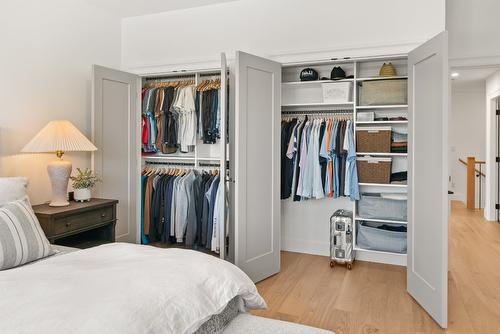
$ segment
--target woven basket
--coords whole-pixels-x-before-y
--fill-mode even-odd
[[[360,105],[364,106],[373,105],[386,105],[407,104],[407,79],[388,79],[386,80],[380,80],[364,81],[359,89]]]
[[[379,75],[383,77],[396,76],[397,76],[397,73],[395,68],[391,62],[387,63],[384,63],[381,68],[379,72]]]
[[[375,158],[372,157],[368,158],[359,158],[357,161],[357,165],[359,181],[361,183],[368,183],[389,184],[390,182],[392,161],[390,158]]]
[[[356,140],[357,152],[378,153],[391,153],[391,127],[368,127],[364,128],[358,127],[356,133]]]

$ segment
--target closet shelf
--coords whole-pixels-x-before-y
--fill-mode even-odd
[[[407,157],[408,155],[408,153],[379,153],[371,152],[373,153],[367,152],[357,152],[356,154],[359,156],[384,156],[403,157]]]
[[[219,161],[220,159],[220,157],[199,157],[195,159],[198,159],[196,160],[203,161]]]
[[[186,154],[187,155],[182,155],[178,153],[174,154],[166,154],[156,153],[158,154],[150,155],[144,155],[143,154],[142,159],[148,161],[186,161],[186,160],[190,161],[195,160],[195,156]]]
[[[357,216],[355,218],[356,221],[366,221],[383,223],[400,224],[407,224],[407,221],[402,221],[383,219],[364,218]]]
[[[392,255],[396,256],[405,257],[408,255],[405,253],[400,253],[383,251],[373,250],[366,249],[362,248],[357,245],[354,248],[355,251],[360,251],[373,253],[378,254]]]
[[[407,184],[390,184],[372,183],[359,183],[359,186],[367,186],[380,187],[397,188],[407,188]]]
[[[398,120],[396,121],[357,121],[356,124],[359,125],[376,125],[393,124],[408,124],[408,121],[406,120]]]
[[[353,79],[343,79],[339,80],[325,80],[305,81],[298,81],[282,82],[282,85],[285,86],[306,85],[310,85],[326,83],[339,82],[352,82],[355,80]]]
[[[399,109],[408,108],[408,105],[406,104],[402,105],[376,105],[360,106],[356,106],[356,109],[360,110],[371,109]]]
[[[401,75],[403,76],[396,76],[378,77],[372,77],[356,78],[356,81],[370,81],[387,80],[402,79],[406,79],[409,77],[405,75]]]
[[[319,102],[317,103],[298,103],[286,104],[282,104],[282,108],[289,108],[308,107],[320,107],[339,106],[348,106],[352,107],[354,104],[354,102],[338,103],[331,103]]]

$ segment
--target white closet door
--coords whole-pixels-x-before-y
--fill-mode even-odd
[[[117,241],[139,242],[139,229],[140,215],[138,203],[140,191],[140,166],[139,162],[140,115],[139,97],[140,93],[140,84],[138,76],[128,73],[100,66],[94,65],[92,71],[92,139],[98,150],[93,155],[92,164],[93,168],[101,177],[103,182],[98,184],[94,192],[95,197],[118,199],[117,214],[116,237]]]
[[[236,53],[235,78],[234,155],[234,196],[235,264],[248,274],[254,283],[279,272],[280,268],[280,208],[279,204],[280,188],[280,130],[281,96],[281,64],[239,51]]]
[[[221,120],[220,137],[221,142],[220,144],[221,148],[220,153],[220,182],[219,187],[223,186],[223,190],[222,194],[225,202],[227,197],[226,169],[227,153],[227,137],[226,133],[227,125],[228,94],[227,87],[228,87],[227,78],[228,67],[225,53],[221,53],[221,90],[220,113]],[[224,217],[224,221],[220,224],[219,229],[220,251],[220,258],[226,259],[226,222],[228,218],[225,214]],[[226,201],[224,206],[226,209]]]
[[[448,264],[448,201],[447,186],[448,170],[447,163],[448,139],[448,51],[447,32],[443,32],[421,46],[410,52],[408,61],[409,75],[408,81],[409,97],[409,150],[410,150],[408,171],[409,175],[408,214],[409,219],[408,228],[407,290],[417,301],[443,328],[447,328],[447,298],[448,284],[447,280]]]

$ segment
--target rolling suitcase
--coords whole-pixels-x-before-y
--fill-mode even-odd
[[[343,210],[336,210],[330,219],[330,267],[334,267],[335,263],[345,264],[349,270],[352,269],[352,263],[354,262],[355,254],[353,247],[353,216],[351,211]]]

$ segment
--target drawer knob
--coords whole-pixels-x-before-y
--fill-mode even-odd
[[[66,225],[66,227],[70,227],[71,226],[71,222],[67,222]]]
[[[106,217],[106,213],[102,213],[101,216],[101,218],[105,218]]]

